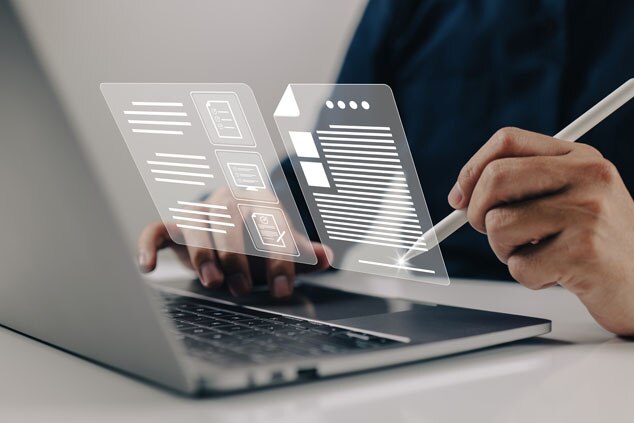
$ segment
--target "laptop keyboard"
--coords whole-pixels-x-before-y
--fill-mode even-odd
[[[164,310],[174,323],[176,331],[191,355],[223,365],[280,361],[285,359],[343,353],[374,349],[400,344],[401,342],[357,331],[340,328],[321,323],[236,306],[226,305],[188,297],[165,296],[165,306]]]

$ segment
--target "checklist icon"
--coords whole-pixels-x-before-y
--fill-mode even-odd
[[[287,232],[281,232],[273,214],[253,213],[251,217],[252,217],[254,223],[261,241],[264,245],[284,248],[286,246],[283,238]]]

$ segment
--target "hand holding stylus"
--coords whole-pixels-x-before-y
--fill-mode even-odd
[[[557,139],[574,142],[599,123],[634,97],[634,78],[631,78],[553,137]],[[460,186],[457,182],[450,194],[450,202],[456,210],[442,220],[418,239],[415,244],[420,242],[426,244],[427,249],[431,249],[441,242],[469,221],[466,212],[461,206],[463,198],[458,198],[463,196]],[[404,263],[420,254],[419,250],[410,249],[399,261]],[[470,171],[470,167],[465,166],[461,174],[463,178],[465,173]]]
[[[597,321],[608,330],[623,335],[634,335],[634,259],[634,202],[616,167],[591,146],[562,140],[514,128],[506,128],[497,132],[464,166],[449,197],[450,204],[463,212],[471,226],[487,235],[490,244],[499,260],[508,265],[511,276],[530,289],[543,289],[558,283],[577,295]],[[588,130],[589,125],[564,138],[572,140]],[[634,83],[630,81],[626,88],[633,90]],[[620,142],[629,143],[626,133]]]

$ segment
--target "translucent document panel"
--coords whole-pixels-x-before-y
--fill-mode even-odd
[[[101,89],[140,173],[163,221],[167,224],[171,238],[177,243],[311,264],[317,261],[295,203],[290,197],[287,182],[282,179],[273,184],[270,175],[272,170],[279,167],[279,160],[251,89],[245,84],[102,84]]]
[[[337,268],[446,285],[449,281],[440,248],[427,249],[426,245],[436,239],[420,239],[423,233],[432,228],[432,224],[420,184],[391,89],[385,85],[321,85],[291,84],[287,88],[275,112],[275,119],[322,242],[330,246],[334,253],[330,263]],[[407,262],[399,260],[410,248],[422,253]]]

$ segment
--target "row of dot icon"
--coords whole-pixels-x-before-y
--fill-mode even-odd
[[[335,104],[332,100],[327,100],[325,104],[328,109],[334,109],[335,105]],[[342,110],[346,108],[346,103],[343,101],[339,100],[336,104],[338,108]],[[359,106],[357,102],[355,101],[349,101],[348,104],[349,107],[356,110]],[[364,110],[368,110],[370,108],[370,104],[366,101],[361,101],[361,106]]]

